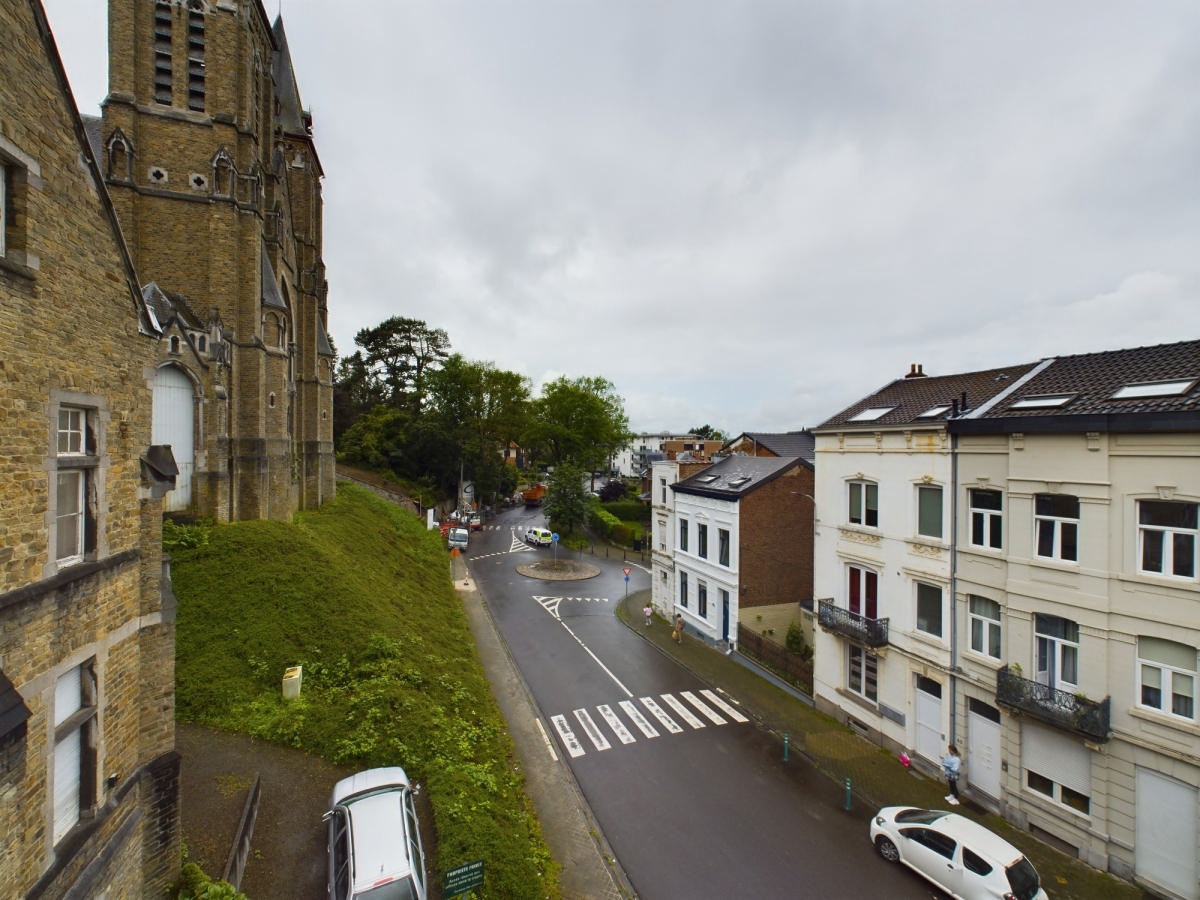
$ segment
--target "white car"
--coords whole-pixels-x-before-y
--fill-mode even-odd
[[[402,767],[383,767],[364,771],[338,781],[332,792],[331,807],[324,817],[328,824],[328,896],[334,900],[427,900],[427,880],[417,818],[413,798],[415,793]]]
[[[953,897],[963,900],[1048,900],[1036,870],[1018,849],[997,835],[965,816],[944,811],[907,807],[886,807],[877,813],[870,826],[870,839],[884,860],[905,864]]]
[[[552,532],[544,528],[533,527],[526,530],[523,540],[535,546],[549,546],[553,540]]]

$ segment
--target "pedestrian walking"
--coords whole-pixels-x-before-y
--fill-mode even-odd
[[[649,603],[643,608],[643,612],[645,621],[645,626],[650,626],[652,621],[652,615],[653,611],[652,607]]]
[[[961,769],[961,760],[957,747],[952,743],[948,748],[948,754],[940,760],[948,783],[950,793],[944,799],[952,805],[959,805],[958,780]]]
[[[684,620],[681,614],[676,614],[674,630],[672,633],[672,638],[678,643],[682,644],[682,639],[684,627]]]

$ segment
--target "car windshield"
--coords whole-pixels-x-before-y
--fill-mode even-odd
[[[947,815],[945,811],[911,808],[902,810],[895,815],[895,821],[898,823],[911,823],[927,825],[931,824]]]
[[[411,875],[355,894],[354,900],[416,900],[417,896],[414,880]]]
[[[1031,900],[1037,895],[1040,885],[1039,877],[1034,866],[1023,856],[1006,869],[1007,878],[1013,893],[1018,900]]]

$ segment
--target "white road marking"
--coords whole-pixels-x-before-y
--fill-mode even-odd
[[[590,715],[586,709],[581,708],[572,711],[576,718],[598,751],[602,751],[610,749],[611,745],[592,719]]]
[[[713,691],[709,689],[703,689],[700,693],[708,700],[724,712],[735,721],[741,723],[745,723],[749,721],[748,717],[743,714]]]
[[[545,744],[553,762],[558,762],[558,757],[553,744],[546,732],[543,726],[540,718],[535,718],[535,722]]]
[[[663,694],[661,696],[665,703],[672,708],[675,713],[694,729],[700,729],[706,727],[704,723],[698,718],[681,702],[671,694]]]
[[[661,707],[652,697],[644,697],[640,699],[642,703],[663,726],[669,733],[674,734],[681,733],[683,730]]]
[[[647,738],[654,738],[659,736],[659,733],[645,717],[633,702],[629,700],[622,700],[619,704],[622,709]]]
[[[608,704],[597,706],[597,709],[614,732],[622,744],[628,744],[636,742],[636,739],[623,722],[616,714]]]
[[[562,714],[551,717],[551,721],[559,735],[570,756],[576,758],[585,754],[586,752],[570,728]]]
[[[683,691],[680,695],[699,711],[715,725],[725,725],[727,721],[723,718],[714,710],[689,691]]]

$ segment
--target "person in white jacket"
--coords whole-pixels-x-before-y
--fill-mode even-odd
[[[946,801],[953,805],[959,805],[958,780],[961,769],[961,760],[957,747],[951,743],[948,748],[948,754],[940,761],[948,782],[949,794],[945,796]]]

